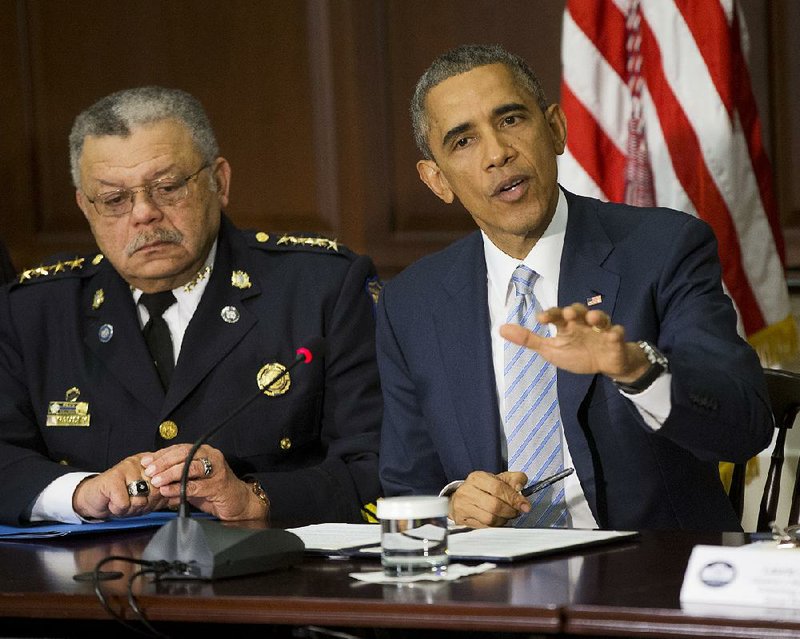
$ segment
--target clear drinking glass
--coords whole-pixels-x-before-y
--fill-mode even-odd
[[[447,530],[448,498],[435,496],[405,496],[379,499],[377,503],[377,515],[382,527],[381,542],[381,555],[384,572],[387,576],[401,576],[446,570],[448,562],[447,547]]]

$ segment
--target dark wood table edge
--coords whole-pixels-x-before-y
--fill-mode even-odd
[[[705,617],[686,614],[678,610],[616,607],[612,609],[602,606],[569,606],[563,609],[564,617],[563,632],[568,635],[586,636],[655,637],[666,639],[675,638],[768,639],[800,638],[800,623],[778,620],[773,622],[765,619],[726,617]]]
[[[527,632],[554,634],[561,632],[563,624],[562,607],[555,605],[539,608],[519,607],[511,616],[507,606],[483,605],[469,603],[454,605],[408,603],[401,604],[343,599],[300,597],[237,596],[194,599],[147,594],[138,597],[139,606],[150,621],[202,623],[299,625],[320,624],[337,626]],[[111,619],[96,598],[89,595],[72,595],[41,593],[0,594],[0,618],[22,618],[80,620]],[[128,620],[135,619],[126,599],[115,594],[107,597],[111,608]]]

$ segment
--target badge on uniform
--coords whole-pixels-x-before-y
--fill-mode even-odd
[[[95,310],[99,309],[105,301],[104,294],[104,290],[101,288],[94,292],[92,304],[92,309]]]
[[[220,313],[221,317],[226,323],[230,323],[232,324],[238,322],[240,318],[240,314],[237,308],[229,305],[222,308]]]
[[[86,427],[90,425],[89,403],[77,401],[80,396],[80,391],[76,386],[66,390],[65,401],[52,401],[48,403],[48,411],[46,423],[47,426]]]
[[[257,375],[257,382],[259,389],[267,395],[272,397],[284,394],[288,391],[291,385],[291,380],[289,375],[285,366],[276,362],[265,364],[260,370]]]
[[[252,286],[249,275],[247,272],[240,270],[233,270],[231,277],[231,284],[235,287],[243,290],[248,289]]]
[[[107,323],[100,326],[98,330],[98,336],[99,340],[103,343],[108,343],[112,339],[113,335],[113,326]]]

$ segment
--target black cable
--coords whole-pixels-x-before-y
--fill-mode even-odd
[[[102,566],[114,560],[129,561],[130,558],[118,556],[110,556],[98,561],[92,574],[92,579],[94,591],[103,608],[112,618],[131,630],[138,632],[140,631],[129,623],[112,609],[107,600],[104,592],[102,592],[100,575]]]
[[[167,562],[157,562],[165,565],[161,566],[144,568],[132,574],[128,581],[128,602],[131,609],[140,621],[150,632],[155,637],[162,639],[169,639],[169,636],[158,631],[150,622],[139,606],[136,598],[133,592],[133,583],[139,577],[149,574],[157,576],[169,569]]]
[[[166,572],[173,568],[172,564],[163,561],[155,562],[146,561],[129,557],[112,555],[99,560],[92,572],[92,579],[94,591],[104,610],[116,621],[128,629],[140,635],[148,637],[156,637],[160,639],[168,639],[168,636],[157,631],[149,622],[139,607],[132,592],[132,584],[134,579],[139,576],[152,573],[157,576]],[[120,561],[144,566],[143,570],[138,571],[132,575],[128,582],[128,602],[134,613],[147,629],[146,631],[127,621],[124,617],[113,610],[108,601],[101,587],[101,567],[112,561]]]

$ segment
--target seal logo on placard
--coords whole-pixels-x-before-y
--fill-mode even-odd
[[[720,587],[725,586],[732,582],[736,576],[736,570],[732,564],[722,561],[717,561],[705,565],[701,570],[699,575],[702,582],[706,585],[712,587]]]

